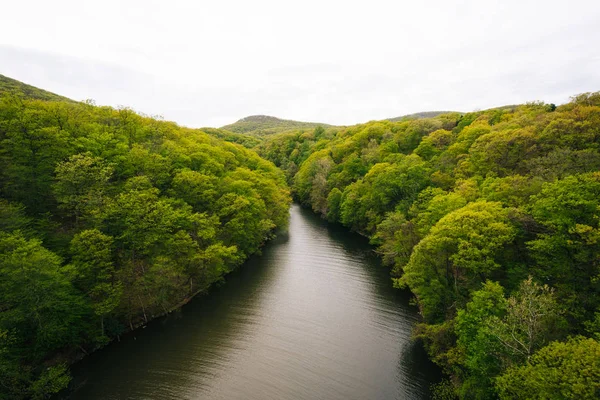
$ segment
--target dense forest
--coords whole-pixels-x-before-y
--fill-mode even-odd
[[[252,116],[222,129],[189,129],[126,109],[94,106],[93,102],[77,102],[0,76],[0,398],[45,398],[69,385],[69,363],[157,316],[165,314],[222,279],[288,222],[289,185],[296,200],[327,219],[370,238],[391,273],[394,287],[411,289],[423,318],[414,333],[448,377],[434,391],[437,399],[600,398],[600,92],[579,95],[561,106],[537,102],[468,113],[432,112],[346,127],[338,127]]]
[[[563,106],[538,102],[469,113],[447,113],[431,118],[411,118],[367,123],[355,126],[307,129],[272,136],[259,145],[259,153],[284,170],[296,199],[330,221],[339,223],[371,239],[386,264],[391,266],[394,286],[411,289],[423,317],[415,332],[433,359],[451,377],[435,387],[436,398],[488,399],[547,398],[575,399],[600,398],[600,92],[579,95]]]
[[[29,99],[48,100],[74,102],[73,100],[39,88],[29,85],[19,81],[0,74],[0,93],[4,94],[9,93],[13,93]]]
[[[64,388],[69,382],[68,363],[102,346],[125,332],[175,308],[219,280],[260,248],[262,244],[287,223],[290,198],[283,172],[252,151],[217,137],[254,146],[253,138],[218,130],[204,131],[184,128],[172,123],[140,115],[127,108],[96,107],[92,102],[75,102],[0,76],[0,399],[43,398]]]

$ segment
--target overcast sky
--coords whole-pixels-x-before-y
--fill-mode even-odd
[[[281,0],[115,1],[20,0],[3,2],[0,11],[0,73],[77,100],[92,99],[103,105],[124,106],[193,127],[226,125],[248,115],[265,114],[283,118],[346,125],[427,110],[451,110],[468,111],[535,100],[564,104],[574,94],[600,90],[600,0],[478,0],[474,1],[326,0],[285,1]]]

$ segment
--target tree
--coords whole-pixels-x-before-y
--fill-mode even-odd
[[[62,388],[68,381],[66,369],[59,361],[102,345],[125,330],[173,308],[187,298],[222,278],[273,234],[275,227],[286,228],[290,200],[283,173],[249,149],[217,139],[221,137],[249,144],[254,141],[217,130],[201,131],[139,115],[128,109],[116,109],[69,101],[53,95],[51,102],[0,94],[0,398],[41,398]],[[311,134],[301,139],[296,156],[298,165],[307,156],[315,141]]]
[[[78,154],[70,157],[68,161],[59,163],[56,167],[56,182],[53,189],[60,206],[65,211],[67,215],[75,219],[75,224],[79,225],[81,219],[90,224],[98,220],[106,201],[105,196],[106,186],[113,173],[113,168],[105,163],[103,159],[85,154]]]
[[[329,158],[318,159],[315,165],[316,171],[312,182],[310,194],[310,200],[313,210],[324,216],[327,214],[327,177],[331,169],[332,163]]]
[[[540,286],[530,276],[527,280],[523,281],[515,295],[509,298],[506,305],[506,314],[503,318],[495,317],[488,322],[491,335],[499,341],[503,348],[502,357],[506,365],[521,362],[530,358],[535,351],[543,346],[554,337],[559,337],[563,329],[560,311],[555,299],[553,290],[546,285]]]
[[[117,281],[115,268],[113,263],[111,250],[113,243],[113,238],[94,229],[80,232],[71,240],[70,251],[72,257],[71,264],[74,269],[74,284],[89,297],[95,314],[100,318],[101,336],[105,336],[105,317],[111,313],[119,304],[122,291],[121,283]]]
[[[23,233],[30,230],[33,220],[26,215],[26,211],[24,205],[12,203],[0,198],[0,231],[8,232],[19,231]]]
[[[52,395],[57,393],[66,388],[71,380],[71,378],[69,374],[67,365],[63,363],[55,366],[48,367],[42,372],[37,380],[32,383],[31,388],[31,395],[32,399],[37,400],[47,399]]]
[[[73,289],[69,271],[61,266],[61,258],[43,247],[40,241],[35,239],[28,240],[19,233],[6,234],[0,232],[0,303],[2,307],[0,313],[0,329],[15,333],[17,341],[14,346],[14,351],[26,358],[40,359],[48,351],[77,342],[81,333],[83,319],[89,310]]]
[[[398,283],[409,287],[418,298],[422,313],[427,321],[440,320],[448,309],[464,302],[471,290],[486,280],[490,273],[500,267],[496,259],[500,251],[515,238],[516,230],[509,222],[507,212],[500,203],[479,201],[467,205],[446,215],[433,227],[428,235],[416,245],[408,263],[404,268],[405,273]]]
[[[385,213],[391,211],[395,208],[400,211],[407,212],[411,204],[417,197],[419,193],[428,184],[427,169],[425,163],[416,155],[404,157],[394,163],[378,163],[371,168],[364,178],[348,186],[345,191],[341,209],[341,222],[359,232],[373,233],[378,225],[383,219]]]
[[[219,216],[222,226],[219,236],[223,243],[227,246],[231,246],[236,245],[241,252],[246,256],[255,252],[260,246],[266,238],[267,233],[271,231],[274,227],[273,222],[265,216],[267,212],[264,203],[260,198],[254,197],[247,197],[231,193],[227,193],[218,200],[217,205],[219,212]]]
[[[595,173],[571,176],[559,181],[545,184],[539,195],[533,197],[529,207],[533,216],[542,228],[535,239],[527,243],[537,264],[534,269],[536,277],[550,284],[557,289],[557,295],[565,305],[572,322],[590,319],[600,305],[600,282],[597,278],[600,274],[600,194],[600,173]]]
[[[172,183],[172,192],[174,196],[182,199],[192,206],[195,211],[204,211],[211,210],[218,194],[216,188],[218,181],[212,176],[207,175],[187,169],[177,172]]]
[[[396,211],[387,214],[385,219],[377,226],[377,229],[371,240],[372,243],[378,245],[378,251],[381,255],[385,264],[394,266],[393,275],[399,277],[402,275],[403,267],[408,262],[414,246],[418,243],[421,238],[417,231],[413,222],[407,220],[403,213]]]
[[[500,399],[597,399],[600,395],[600,342],[590,338],[577,337],[564,342],[553,342],[536,353],[523,365],[510,368],[496,380],[496,385]]]
[[[455,136],[452,132],[445,130],[437,130],[424,137],[421,141],[419,145],[413,152],[426,160],[430,160],[434,156],[438,155],[448,147],[455,140]]]
[[[492,327],[491,320],[505,316],[508,305],[504,295],[503,287],[496,282],[486,281],[480,290],[473,292],[472,299],[464,309],[458,310],[455,326],[457,338],[457,347],[463,356],[462,363],[468,372],[464,378],[464,382],[460,390],[462,397],[477,398],[491,398],[494,394],[493,377],[499,374],[502,370],[503,365],[498,355],[501,351],[501,345],[491,331]]]
[[[525,161],[539,155],[539,135],[538,137],[530,126],[529,128],[516,130],[505,130],[498,132],[489,133],[478,138],[471,147],[469,151],[472,164],[476,172],[483,176],[490,173],[503,177],[516,173],[526,173],[522,168],[526,165]]]
[[[340,210],[342,199],[342,192],[337,188],[333,188],[329,193],[327,197],[327,212],[326,216],[328,221],[333,222],[339,221],[340,215]]]

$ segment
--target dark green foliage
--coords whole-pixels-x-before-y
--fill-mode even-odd
[[[94,106],[90,103],[78,103],[38,93],[22,85],[21,93],[0,95],[0,382],[0,398],[43,398],[64,388],[69,382],[68,370],[61,360],[71,360],[79,351],[89,351],[104,345],[117,335],[175,307],[222,278],[273,235],[275,229],[286,227],[290,200],[283,173],[251,151],[241,146],[216,139],[223,131],[207,133],[139,115],[130,110]],[[226,140],[248,139],[240,135],[227,135]]]
[[[386,264],[391,266],[395,286],[408,287],[414,294],[425,321],[417,328],[417,337],[423,340],[432,358],[453,377],[438,389],[439,396],[469,398],[495,398],[500,393],[519,398],[505,386],[495,386],[495,379],[510,368],[526,365],[537,353],[572,334],[597,337],[600,330],[600,176],[600,93],[586,93],[561,106],[536,102],[464,114],[452,113],[423,118],[404,118],[397,121],[379,121],[343,128],[329,128],[317,138],[313,133],[293,132],[271,137],[260,145],[260,153],[286,171],[296,199],[332,222],[338,222],[371,238]],[[560,393],[584,393],[571,378],[565,381]]]
[[[558,289],[561,300],[564,304],[573,324],[579,324],[593,318],[593,314],[600,306],[600,261],[598,257],[600,253],[600,173],[569,176],[562,180],[544,184],[540,193],[532,198],[530,205],[531,213],[536,222],[540,224],[540,232],[535,239],[527,243],[533,257],[537,261],[535,269],[537,275]]]

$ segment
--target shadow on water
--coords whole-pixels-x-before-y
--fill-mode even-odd
[[[156,321],[83,360],[73,367],[75,385],[81,387],[70,397],[76,399],[241,399],[422,399],[429,398],[429,386],[440,379],[439,370],[427,359],[422,348],[410,339],[411,329],[418,320],[416,309],[408,304],[410,294],[392,288],[388,271],[380,262],[366,238],[350,233],[342,227],[328,224],[310,212],[294,205],[291,210],[289,233],[280,235],[265,246],[261,255],[252,257],[241,268],[227,276],[226,283],[195,299],[179,311]]]
[[[73,399],[99,399],[144,398],[145,393],[139,393],[132,383],[156,379],[161,382],[168,377],[170,387],[185,387],[190,385],[190,378],[197,378],[196,374],[210,379],[219,365],[225,363],[229,352],[233,350],[236,337],[243,335],[250,326],[239,320],[236,307],[240,303],[251,305],[257,302],[261,285],[269,285],[278,270],[260,261],[275,247],[286,242],[289,238],[289,233],[279,235],[264,248],[261,256],[257,255],[250,258],[242,267],[226,276],[226,283],[215,286],[206,294],[199,296],[179,310],[149,323],[145,328],[139,329],[125,336],[120,342],[116,342],[82,360],[73,368],[74,378],[73,386],[79,389],[69,397]],[[193,365],[175,364],[164,370],[164,364],[156,360],[162,353],[171,356],[193,351],[203,355],[202,367],[195,371]],[[185,362],[189,358],[181,357],[178,361]]]
[[[417,308],[408,305],[413,296],[410,291],[394,289],[391,282],[390,269],[382,264],[380,257],[377,254],[374,247],[370,244],[369,239],[354,232],[349,231],[348,228],[336,223],[329,223],[311,211],[305,208],[299,207],[298,212],[308,221],[315,225],[323,228],[323,233],[327,235],[333,240],[341,244],[344,251],[362,260],[361,265],[365,267],[365,272],[372,277],[375,288],[381,296],[388,296],[400,304],[403,309],[408,308],[413,308],[415,313],[411,313],[411,318],[418,312]]]
[[[411,321],[411,329],[419,320],[417,307],[410,305],[413,295],[409,290],[401,290],[393,288],[389,268],[384,266],[368,238],[350,231],[344,226],[334,223],[328,223],[310,210],[300,207],[298,211],[307,220],[317,226],[322,226],[327,235],[337,242],[342,244],[344,251],[362,259],[361,264],[372,279],[374,292],[380,297],[389,301],[389,305],[405,312],[402,318]],[[405,385],[414,385],[424,398],[430,398],[430,388],[433,383],[438,383],[443,377],[442,370],[431,361],[421,343],[411,340],[402,347],[401,356],[398,360],[397,369],[397,380]],[[410,378],[411,382],[407,382]]]

